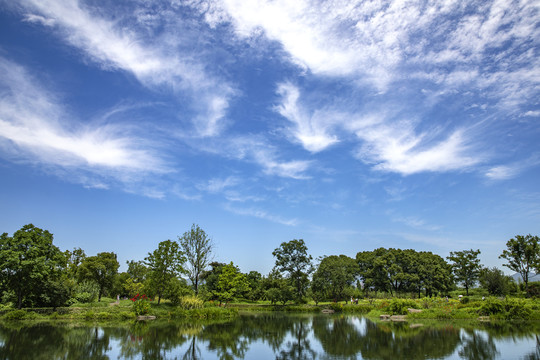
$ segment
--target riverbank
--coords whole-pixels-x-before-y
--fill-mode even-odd
[[[154,303],[150,305],[145,315],[161,319],[226,319],[236,317],[240,311],[249,312],[263,312],[274,311],[296,313],[337,313],[362,315],[370,318],[377,319],[384,315],[400,315],[409,320],[420,319],[447,320],[455,319],[482,320],[540,320],[540,300],[534,299],[504,298],[487,298],[483,300],[456,300],[441,298],[403,299],[375,299],[359,300],[356,304],[336,303],[327,303],[296,305],[292,304],[284,305],[278,305],[261,302],[253,303],[228,303],[220,306],[209,301],[199,308],[191,309],[165,302],[158,305]],[[0,311],[0,319],[8,321],[49,319],[80,320],[90,321],[97,320],[103,321],[114,320],[136,320],[140,314],[135,313],[132,301],[124,300],[116,302],[106,300],[102,302],[59,308],[45,308],[14,310],[10,309]]]

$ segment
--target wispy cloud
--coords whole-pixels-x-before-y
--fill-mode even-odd
[[[298,219],[287,219],[282,217],[278,215],[271,214],[266,211],[260,209],[252,208],[240,208],[234,207],[229,204],[228,203],[225,207],[226,210],[239,215],[253,217],[269,221],[288,226],[295,226],[299,223]]]
[[[216,136],[223,128],[223,121],[233,89],[228,83],[207,73],[204,62],[197,61],[197,49],[190,49],[191,53],[178,48],[181,44],[183,36],[176,36],[174,40],[180,44],[163,41],[150,43],[144,36],[139,33],[136,24],[131,23],[128,28],[124,22],[108,20],[105,16],[95,14],[90,7],[83,6],[77,1],[27,0],[22,2],[29,11],[34,11],[40,14],[28,14],[24,17],[29,21],[45,23],[49,26],[54,24],[58,34],[71,45],[82,50],[85,55],[105,69],[114,70],[119,69],[132,73],[143,85],[151,87],[166,87],[175,92],[183,91],[192,92],[191,101],[197,114],[192,119],[195,129],[200,136]],[[174,12],[161,14],[174,18]],[[176,33],[182,29],[171,29],[171,32]],[[171,52],[171,47],[179,50]]]
[[[338,142],[337,136],[329,134],[329,128],[334,125],[332,121],[335,121],[330,114],[324,114],[321,112],[316,112],[313,114],[308,114],[300,107],[298,103],[300,92],[298,88],[289,83],[284,83],[279,85],[278,92],[282,97],[282,103],[275,108],[281,115],[290,121],[295,125],[289,130],[295,140],[301,143],[304,148],[311,152],[319,152]]]
[[[506,180],[514,178],[524,171],[532,167],[540,165],[540,154],[536,153],[527,158],[523,160],[514,162],[506,165],[499,165],[492,167],[486,171],[485,176],[491,180]]]
[[[110,124],[79,124],[71,119],[67,120],[63,109],[51,95],[51,91],[45,91],[27,72],[24,68],[0,57],[0,141],[4,149],[15,158],[57,166],[67,169],[81,169],[101,176],[112,177],[117,181],[130,182],[134,174],[158,173],[162,174],[172,171],[149,142],[133,134],[134,128]],[[92,180],[84,176],[80,176],[80,181],[90,187],[104,188],[108,186],[100,180]]]
[[[540,66],[533,47],[538,44],[540,31],[537,25],[539,9],[534,2],[501,0],[473,3],[462,1],[427,2],[419,0],[389,2],[381,0],[362,2],[343,0],[324,2],[313,0],[299,0],[292,2],[285,0],[255,0],[247,2],[238,0],[197,1],[197,7],[207,15],[207,20],[212,24],[228,21],[232,23],[238,36],[242,38],[257,37],[262,33],[271,40],[278,41],[288,53],[293,61],[317,75],[353,78],[361,83],[370,84],[383,93],[396,81],[411,79],[418,75],[436,85],[482,89],[497,101],[525,103],[534,96]],[[514,89],[522,94],[508,99],[506,89]]]
[[[308,111],[299,100],[300,94],[299,89],[288,83],[280,86],[280,92],[284,96],[282,104],[275,109],[295,125],[289,129],[291,136],[302,144],[304,148],[313,152],[320,151],[339,141],[338,132],[356,135],[361,144],[356,152],[357,158],[370,165],[376,170],[399,173],[405,175],[423,172],[442,172],[467,169],[483,160],[480,156],[474,153],[469,139],[465,134],[465,129],[457,129],[447,135],[442,133],[441,129],[433,128],[420,132],[416,130],[417,121],[394,119],[385,111],[365,115],[347,114],[340,110],[326,109],[324,119],[318,121],[316,117],[309,118],[306,114]]]
[[[264,174],[295,179],[307,179],[311,177],[308,173],[314,162],[310,160],[283,160],[284,155],[266,139],[258,135],[239,136],[234,136],[224,137],[207,142],[190,139],[183,139],[189,144],[198,151],[202,151],[227,158],[256,164],[261,167]]]

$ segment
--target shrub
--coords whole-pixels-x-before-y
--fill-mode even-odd
[[[415,301],[408,299],[393,299],[390,303],[386,308],[386,310],[395,315],[406,315],[408,312],[407,308],[416,308],[417,306]]]
[[[99,286],[95,282],[91,281],[83,281],[77,285],[75,289],[73,298],[80,303],[89,303],[93,302],[97,299],[99,291]]]
[[[464,304],[468,304],[470,302],[470,298],[468,297],[464,297],[461,299],[461,303]]]
[[[138,294],[130,300],[133,302],[133,310],[136,316],[144,315],[148,314],[148,313],[150,309],[150,305],[149,301],[153,301],[152,300],[148,298],[145,294],[141,295]]]
[[[188,310],[195,309],[199,309],[204,307],[204,303],[202,300],[195,296],[184,296],[180,298],[179,305],[182,309]]]
[[[27,317],[27,312],[24,310],[14,310],[5,314],[3,317],[6,320],[21,320]]]
[[[511,299],[501,300],[492,298],[488,298],[484,303],[480,309],[480,314],[483,315],[494,316],[495,318],[510,319],[529,319],[531,315],[531,307],[528,306],[524,300],[518,299]]]

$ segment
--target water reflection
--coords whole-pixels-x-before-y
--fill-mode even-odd
[[[367,319],[353,316],[314,316],[267,313],[252,315],[243,315],[233,321],[216,323],[150,322],[127,323],[120,325],[101,325],[62,323],[43,323],[23,325],[19,323],[0,323],[0,359],[173,359],[314,359],[448,359],[486,360],[499,358],[540,359],[540,341],[538,337],[538,323],[453,324],[435,323],[430,324],[390,323],[376,323]]]

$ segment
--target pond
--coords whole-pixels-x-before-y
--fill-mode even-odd
[[[62,322],[28,323],[0,323],[0,359],[390,359],[484,359],[540,359],[539,323],[451,323],[445,322],[403,323],[375,322],[359,316],[325,315],[301,315],[274,313],[242,314],[232,321],[208,323],[197,323],[156,321],[115,324],[93,324]]]

